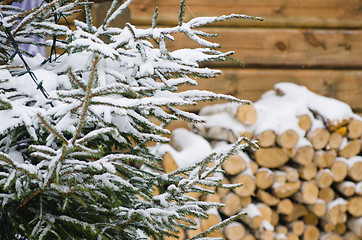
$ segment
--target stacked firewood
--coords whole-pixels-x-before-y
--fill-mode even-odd
[[[229,145],[242,135],[259,141],[260,150],[249,150],[229,157],[222,165],[226,183],[243,183],[242,187],[233,190],[223,189],[216,189],[214,195],[193,196],[204,200],[222,203],[226,205],[214,211],[209,219],[200,220],[199,229],[191,232],[182,232],[183,236],[190,237],[214,225],[223,219],[240,212],[248,213],[240,222],[235,222],[222,230],[211,235],[231,240],[254,239],[304,239],[308,240],[325,239],[341,239],[356,240],[362,238],[362,158],[361,153],[362,131],[362,119],[353,113],[349,106],[336,100],[317,95],[302,87],[287,83],[276,84],[274,90],[265,93],[261,99],[252,105],[223,104],[206,107],[199,112],[207,120],[205,124],[194,125],[190,130],[178,129],[173,132],[170,146],[164,149],[164,166],[167,171],[172,171],[182,166],[198,161],[215,149]]]

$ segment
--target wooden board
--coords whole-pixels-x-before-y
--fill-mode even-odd
[[[218,78],[210,79],[198,79],[198,89],[209,90],[218,93],[229,94],[237,97],[241,99],[245,99],[253,101],[257,101],[263,93],[273,88],[274,84],[281,82],[290,82],[305,86],[312,91],[318,94],[335,98],[349,104],[355,112],[362,112],[362,70],[301,70],[285,69],[281,70],[275,69],[222,69],[223,73]],[[207,102],[200,103],[196,106],[188,109],[196,111],[202,107],[214,103]],[[188,86],[184,86],[180,89],[192,89]]]
[[[362,27],[362,17],[361,10],[362,4],[361,0],[298,0],[300,1],[281,0],[186,0],[187,5],[185,15],[185,21],[189,20],[194,17],[207,16],[217,16],[234,13],[258,16],[265,18],[264,23],[249,21],[234,20],[222,23],[220,25],[237,26],[252,26],[275,27],[316,27],[339,28],[343,27],[350,28],[358,28]],[[134,0],[130,7],[132,19],[132,23],[138,25],[150,25],[153,13],[157,5],[159,9],[158,23],[162,25],[177,25],[180,0]]]
[[[362,68],[362,30],[341,30],[285,29],[235,28],[208,28],[206,32],[213,33],[219,33],[219,36],[210,40],[220,43],[222,47],[220,51],[235,51],[234,58],[245,62],[248,66],[275,67],[322,68],[339,68],[343,69],[348,68],[354,68],[358,69]],[[196,43],[192,41],[182,34],[178,34],[176,40],[167,42],[169,50],[181,48],[192,48],[197,47]],[[235,63],[229,62],[219,62],[218,66],[229,67],[231,66],[236,67]]]

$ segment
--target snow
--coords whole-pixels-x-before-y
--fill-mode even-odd
[[[352,168],[354,164],[359,163],[361,163],[362,161],[362,156],[354,156],[352,157],[343,161],[346,163],[347,163],[349,169],[351,169]],[[337,158],[340,159],[342,158]]]
[[[362,237],[362,217],[358,217],[360,218],[354,218],[350,219],[347,223],[348,228],[352,230],[352,232],[353,232],[359,236],[360,237]]]
[[[208,142],[208,141],[201,136],[191,132],[186,129],[182,128],[178,128],[173,131],[172,136],[172,141],[175,147],[171,147],[171,146],[167,144],[159,146],[158,152],[161,156],[168,151],[174,159],[176,163],[179,168],[190,166],[202,160],[209,155],[212,151],[211,145]]]
[[[275,88],[280,90],[287,95],[294,98],[299,99],[304,102],[304,105],[309,109],[321,115],[325,118],[329,120],[336,120],[343,121],[341,120],[352,118],[354,114],[353,114],[352,110],[349,105],[345,103],[335,99],[319,95],[310,91],[305,87],[290,83],[279,83],[275,85]]]
[[[247,126],[239,122],[236,118],[236,112],[241,103],[235,103],[217,104],[206,107],[200,110],[200,114],[206,119],[206,123],[195,125],[201,132],[203,127],[211,130],[208,131],[217,131],[212,129],[220,128],[214,136],[222,136],[219,134],[227,134],[227,131],[220,131],[223,129],[232,131],[235,136],[239,136],[242,132],[250,132],[257,136],[266,130],[272,130],[278,135],[290,129],[295,131],[299,137],[296,147],[297,149],[304,146],[311,146],[311,143],[305,137],[306,131],[300,128],[298,124],[298,117],[302,115],[308,115],[312,121],[312,125],[308,134],[312,134],[318,128],[325,128],[329,121],[336,123],[353,118],[355,115],[348,105],[338,100],[318,95],[309,90],[305,87],[290,83],[279,83],[275,85],[274,90],[270,90],[263,94],[261,98],[253,104],[258,116],[256,123],[250,126]],[[345,138],[341,148],[347,143]],[[317,113],[317,117],[313,116]]]
[[[355,187],[356,191],[356,193],[361,196],[362,196],[362,181],[360,182],[358,182]]]
[[[336,206],[341,205],[347,205],[347,201],[345,199],[341,198],[337,198],[327,204],[327,209],[328,211]]]
[[[268,168],[261,167],[263,168],[259,168],[257,171],[257,173],[260,172],[266,172],[268,175],[265,176],[272,175],[274,175],[273,171]]]
[[[263,229],[269,231],[274,231],[274,227],[273,226],[269,221],[263,220],[261,224],[260,229]]]
[[[246,212],[249,217],[252,218],[256,217],[257,216],[262,216],[260,211],[259,210],[256,205],[251,203],[251,204],[248,205],[241,210],[245,212]]]

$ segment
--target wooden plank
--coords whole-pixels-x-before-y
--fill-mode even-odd
[[[265,19],[264,23],[249,21],[234,20],[222,23],[220,25],[237,26],[252,26],[275,27],[312,27],[335,28],[358,28],[362,27],[362,0],[296,0],[292,1],[288,0],[210,0],[187,0],[187,5],[185,13],[185,21],[189,20],[194,17],[207,16],[218,16],[226,14],[236,13],[264,17]],[[158,23],[162,25],[175,25],[178,21],[178,15],[180,0],[135,0],[130,6],[132,19],[132,23],[138,25],[150,25],[153,13],[157,5],[159,9]]]
[[[290,82],[305,86],[312,91],[321,95],[335,98],[349,104],[356,113],[362,113],[362,70],[305,70],[285,69],[281,70],[275,69],[224,69],[222,74],[218,77],[213,79],[198,79],[198,84],[197,89],[208,90],[218,93],[229,94],[237,97],[241,99],[245,99],[253,101],[257,101],[265,92],[273,88],[274,85],[279,82]],[[200,103],[196,106],[187,108],[192,111],[198,111],[200,108],[214,103],[207,102]],[[188,86],[182,86],[180,89],[184,90],[193,88]]]
[[[362,68],[362,30],[340,30],[274,29],[246,28],[248,29],[236,28],[206,28],[207,32],[212,33],[219,33],[218,37],[210,40],[220,43],[222,47],[220,51],[235,51],[234,57],[245,62],[250,66],[277,67],[292,67],[313,68],[317,67],[338,68]],[[176,41],[169,41],[168,46],[170,50],[178,48],[192,48],[197,47],[197,44],[189,39],[184,35],[178,33]],[[220,62],[218,66],[235,66],[235,64],[228,62]]]

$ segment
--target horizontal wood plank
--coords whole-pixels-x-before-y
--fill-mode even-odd
[[[362,0],[301,0],[297,1],[283,0],[210,0],[187,0],[187,5],[185,13],[185,21],[189,20],[194,17],[207,16],[217,16],[234,13],[251,15],[252,16],[259,16],[265,18],[264,23],[249,21],[232,20],[219,24],[230,26],[252,26],[275,27],[305,27],[350,28],[358,28],[362,27]],[[180,0],[135,0],[130,6],[132,23],[138,25],[150,25],[153,13],[156,6],[158,7],[159,11],[158,23],[162,25],[174,25],[178,23],[178,15]]]
[[[271,29],[249,28],[245,29],[239,28],[208,28],[204,31],[211,33],[219,33],[219,36],[210,40],[220,43],[222,47],[220,51],[236,51],[233,57],[244,62],[248,65],[253,66],[281,67],[324,68],[362,68],[362,30],[346,30],[278,29]],[[197,47],[196,43],[190,40],[187,36],[179,34],[175,41],[169,41],[168,46],[170,50],[178,48],[192,48]],[[231,62],[220,62],[217,66],[236,66]]]
[[[318,94],[334,98],[349,104],[356,113],[362,113],[362,70],[299,70],[285,69],[281,70],[275,69],[223,69],[222,73],[219,77],[212,79],[198,79],[198,84],[197,89],[208,90],[218,93],[229,94],[239,98],[253,101],[257,101],[266,91],[271,90],[276,83],[281,82],[291,82],[296,84],[305,86],[312,91]],[[192,111],[196,111],[205,106],[214,103],[204,102],[194,106],[187,108]],[[192,89],[192,87],[182,85],[181,90]]]

